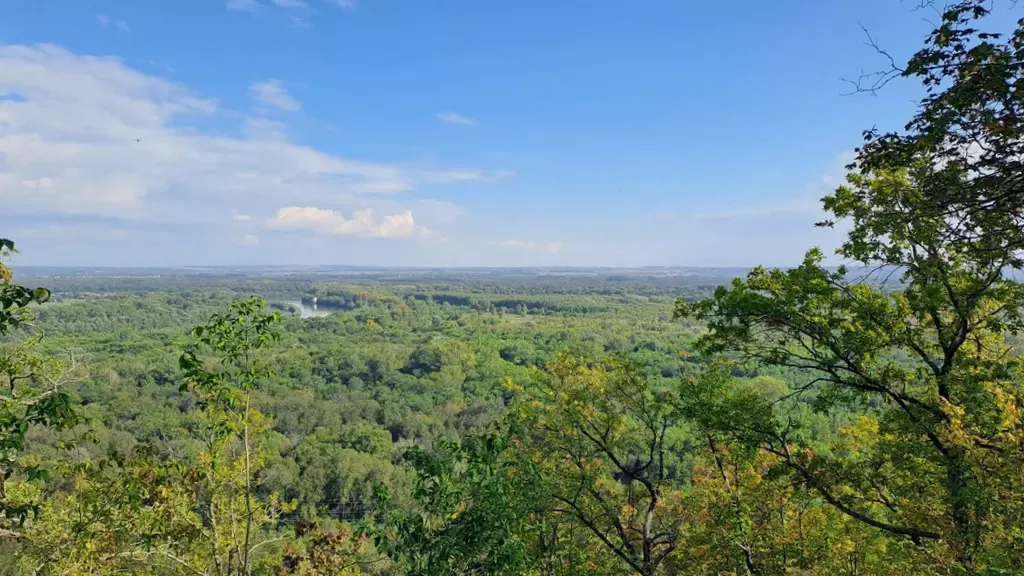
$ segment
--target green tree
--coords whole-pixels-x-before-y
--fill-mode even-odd
[[[692,425],[703,446],[695,454],[691,504],[701,515],[689,528],[695,535],[691,540],[714,551],[707,565],[725,573],[772,574],[917,574],[919,569],[911,540],[890,540],[881,532],[848,516],[826,502],[813,490],[801,490],[786,466],[755,431],[771,430],[777,419],[802,421],[803,401],[776,396],[778,379],[762,377],[752,380],[732,378],[727,364],[713,366],[699,378],[684,382],[680,402],[680,415]],[[831,450],[840,460],[848,459],[851,469],[864,464],[862,438],[873,430],[875,421],[863,416],[836,430],[824,447],[809,434],[803,438],[804,445]],[[801,432],[808,432],[809,425],[803,424]],[[771,394],[764,394],[766,381]]]
[[[627,363],[595,364],[563,352],[527,385],[516,387],[517,395],[511,416],[521,429],[521,443],[547,483],[555,516],[573,521],[593,535],[630,570],[641,576],[652,576],[680,547],[683,525],[686,521],[678,432],[674,428],[676,414],[670,389],[657,389],[644,377],[638,366]]]
[[[924,544],[935,572],[983,573],[1014,569],[1024,563],[1020,552],[1022,456],[1020,407],[1024,404],[1019,360],[1007,338],[1020,332],[1024,289],[1011,273],[1022,268],[1024,196],[1020,193],[1023,139],[1024,19],[1006,36],[982,29],[993,7],[988,1],[965,0],[948,4],[924,45],[904,67],[894,66],[860,87],[874,91],[897,76],[918,79],[926,90],[915,115],[901,133],[866,132],[846,184],[823,200],[832,217],[821,225],[847,220],[851,229],[837,254],[862,268],[830,270],[822,266],[823,254],[812,249],[801,266],[787,271],[758,269],[697,305],[680,302],[676,314],[707,320],[710,330],[699,343],[706,352],[735,354],[762,364],[810,371],[816,378],[794,392],[813,396],[815,408],[825,413],[859,412],[866,416],[857,442],[815,450],[794,420],[785,418],[765,402],[721,394],[709,395],[708,422],[774,455],[799,481],[848,516],[893,536]],[[895,291],[882,290],[875,279],[882,274],[897,274],[902,282]]]
[[[1018,359],[1004,337],[1021,330],[1024,287],[1004,272],[1021,265],[1008,234],[963,235],[963,222],[931,209],[928,195],[937,173],[954,184],[972,177],[962,167],[957,171],[928,159],[912,158],[900,169],[864,166],[823,203],[836,219],[850,219],[853,227],[837,254],[865,266],[856,270],[824,268],[822,252],[811,249],[801,266],[788,270],[755,269],[744,279],[717,290],[712,298],[695,304],[679,302],[676,314],[708,321],[709,331],[698,344],[708,354],[732,353],[764,365],[799,369],[815,376],[794,393],[813,395],[815,408],[827,414],[864,412],[876,423],[858,452],[814,449],[795,421],[779,415],[768,402],[746,398],[729,406],[725,395],[712,395],[706,414],[720,416],[708,425],[741,437],[776,456],[795,478],[845,514],[891,535],[918,542],[937,541],[954,569],[971,573],[1021,564],[1016,540],[1022,519],[1017,488],[1023,481],[1020,407],[1023,401]],[[900,289],[888,292],[872,284],[870,276],[880,270],[901,274]]]
[[[274,493],[262,494],[259,474],[266,460],[263,444],[268,437],[270,421],[253,407],[253,394],[271,375],[266,351],[278,338],[278,314],[264,314],[265,302],[255,297],[231,303],[227,313],[214,314],[207,323],[192,329],[192,339],[179,359],[185,378],[180,391],[193,393],[200,406],[195,433],[200,449],[194,460],[180,457],[157,458],[145,446],[129,459],[114,458],[72,467],[73,490],[48,504],[29,539],[30,544],[22,563],[30,573],[147,574],[244,575],[269,572],[281,561],[273,553],[294,536],[279,524],[281,515],[293,509]]]
[[[854,167],[864,176],[902,169],[917,161],[927,162],[933,169],[916,174],[915,186],[921,194],[913,204],[905,204],[890,213],[890,217],[909,221],[921,214],[931,218],[942,216],[950,221],[947,231],[951,238],[966,242],[984,238],[986,242],[1011,246],[1018,250],[1024,246],[1024,196],[1021,192],[1021,180],[1024,169],[1024,96],[1024,19],[1008,28],[992,13],[1020,13],[1019,3],[987,0],[957,0],[947,3],[924,44],[905,64],[899,65],[896,58],[875,44],[888,63],[888,68],[863,76],[855,83],[857,90],[875,93],[896,78],[918,81],[924,92],[916,112],[902,131],[882,132],[874,128],[865,132],[865,144],[859,149]],[[922,0],[922,6],[934,7],[934,0]]]
[[[506,441],[496,436],[476,436],[457,441],[442,441],[434,453],[413,446],[406,454],[417,475],[412,495],[415,505],[413,509],[393,508],[388,515],[385,525],[374,532],[378,548],[403,567],[409,576],[428,576],[519,575],[531,573],[531,558],[528,548],[531,530],[530,515],[536,505],[536,479],[531,469],[518,467],[506,452]],[[389,491],[381,485],[379,494],[387,502]]]
[[[0,539],[23,538],[23,524],[38,510],[40,494],[38,483],[46,478],[48,472],[37,467],[21,465],[20,459],[25,449],[26,434],[33,425],[67,430],[78,422],[78,415],[72,407],[65,387],[76,378],[79,366],[76,356],[71,353],[65,363],[35,351],[38,337],[30,337],[23,341],[0,344]],[[0,238],[0,336],[5,336],[18,328],[27,328],[30,320],[29,305],[42,304],[49,300],[50,292],[45,288],[32,289],[13,283],[13,273],[3,262],[16,248],[11,240]]]
[[[227,314],[214,314],[207,323],[192,330],[193,341],[182,354],[179,362],[185,378],[182,390],[190,389],[196,392],[203,406],[205,451],[201,452],[196,470],[195,495],[204,521],[203,538],[209,546],[209,554],[201,553],[198,563],[202,570],[225,575],[252,573],[257,550],[282,537],[274,535],[279,515],[285,507],[273,493],[265,500],[257,497],[257,474],[265,461],[265,455],[258,443],[259,436],[269,430],[269,421],[252,406],[252,395],[271,374],[266,357],[266,349],[280,338],[276,326],[282,320],[277,312],[264,314],[266,303],[260,297],[231,303]],[[212,357],[201,356],[206,349],[212,352]]]

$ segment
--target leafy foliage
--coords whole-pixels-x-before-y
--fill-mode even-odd
[[[788,271],[757,269],[699,304],[679,303],[676,314],[707,321],[709,330],[697,346],[708,354],[730,353],[763,366],[780,366],[812,373],[815,378],[795,392],[812,396],[814,408],[824,414],[864,412],[860,428],[824,447],[811,445],[799,423],[769,405],[748,397],[712,394],[702,412],[704,425],[775,456],[791,476],[847,516],[889,534],[922,543],[950,570],[971,573],[997,572],[1021,565],[1016,535],[1023,519],[1011,486],[1022,482],[1019,406],[1024,402],[1019,360],[1007,339],[1020,332],[1024,287],[1007,272],[1021,268],[1018,195],[1008,193],[1020,171],[1014,152],[1019,65],[1021,22],[1007,46],[993,43],[999,36],[978,31],[969,24],[989,14],[985,3],[966,1],[947,6],[939,25],[902,74],[922,79],[928,93],[904,135],[869,133],[846,184],[824,199],[824,208],[853,226],[837,254],[876,271],[889,270],[901,275],[901,286],[894,291],[873,286],[871,273],[852,280],[846,270],[830,271],[821,266],[822,254],[812,249],[801,266]]]
[[[530,517],[536,506],[537,480],[530,469],[519,469],[505,451],[505,441],[496,436],[465,437],[461,442],[447,441],[440,444],[437,451],[432,453],[413,446],[405,455],[418,475],[411,495],[416,505],[411,509],[393,509],[389,513],[383,527],[376,532],[377,545],[411,576],[498,575],[525,574],[529,568],[528,540],[531,532]],[[388,489],[380,485],[378,492],[387,501]]]
[[[38,425],[61,429],[69,428],[77,424],[77,416],[63,387],[70,381],[77,366],[73,355],[64,366],[55,360],[36,353],[34,349],[34,341],[30,339],[19,343],[10,343],[0,347],[0,433],[0,538],[23,537],[20,529],[29,517],[38,511],[38,502],[33,490],[19,490],[10,483],[21,478],[30,482],[46,480],[47,471],[34,466],[20,466],[19,460],[26,447],[26,434],[31,426]],[[13,274],[2,262],[14,249],[14,242],[0,238],[0,337],[28,322],[28,305],[45,303],[50,293],[44,288],[31,289],[13,283]]]
[[[987,31],[993,5],[981,0],[958,0],[945,6],[932,34],[906,64],[862,79],[861,89],[875,91],[894,78],[917,79],[925,89],[916,114],[901,132],[868,131],[845,184],[823,199],[827,227],[844,220],[850,231],[837,253],[851,267],[829,268],[816,248],[791,270],[753,269],[722,287],[723,276],[683,277],[655,271],[584,277],[573,273],[429,271],[410,282],[408,272],[379,271],[346,278],[190,275],[49,278],[53,291],[14,284],[12,271],[0,262],[0,452],[0,556],[0,573],[137,574],[619,575],[1013,574],[1024,564],[1024,391],[1019,350],[1024,288],[1014,276],[1023,267],[1021,77],[1024,66],[1024,19],[1008,34]],[[14,250],[13,242],[0,239],[0,261]],[[319,318],[302,318],[302,308],[316,303]]]
[[[685,520],[683,498],[678,486],[684,476],[685,461],[679,457],[678,435],[673,432],[673,398],[663,390],[652,390],[635,364],[588,365],[585,360],[563,353],[550,364],[548,373],[537,378],[531,386],[521,390],[512,413],[515,421],[525,429],[520,441],[529,450],[546,477],[559,479],[551,488],[556,513],[573,517],[596,536],[639,575],[653,575],[664,561],[678,549],[682,525]]]

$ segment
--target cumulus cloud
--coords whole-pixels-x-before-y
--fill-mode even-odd
[[[116,58],[82,56],[52,45],[35,46],[0,46],[0,111],[0,212],[12,218],[25,213],[90,215],[96,217],[173,222],[186,221],[216,225],[219,215],[245,205],[249,211],[273,211],[284,204],[345,206],[355,210],[370,206],[369,198],[394,195],[428,184],[485,182],[506,175],[471,169],[424,169],[347,159],[289,141],[282,123],[260,118],[243,118],[237,134],[196,129],[196,120],[236,121],[238,114],[220,109],[215,100],[194,95],[186,86],[134,70]],[[287,91],[276,91],[272,83],[256,92],[292,107]],[[414,202],[388,207],[396,214],[413,207]]]
[[[269,79],[264,81],[253,83],[250,87],[250,94],[255,101],[262,104],[287,111],[297,111],[301,109],[301,105],[298,100],[291,96],[278,79]]]
[[[474,127],[478,125],[477,120],[469,118],[455,112],[448,111],[450,112],[445,112],[436,114],[436,117],[443,122],[450,124]]]
[[[434,234],[427,228],[416,225],[412,212],[407,210],[400,213],[384,217],[382,222],[378,224],[374,219],[372,209],[357,210],[349,217],[345,217],[340,211],[310,207],[289,206],[279,210],[275,218],[267,221],[266,226],[271,229],[309,231],[330,235],[377,237],[407,237],[417,234],[427,239]]]
[[[233,216],[233,220],[235,221],[242,222],[247,222],[252,220],[252,219],[251,215],[245,214],[238,214]]]
[[[553,254],[561,251],[564,247],[563,242],[540,242],[516,240],[504,240],[499,243],[501,247],[520,249],[536,252],[540,252]]]

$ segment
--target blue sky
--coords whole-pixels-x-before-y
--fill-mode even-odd
[[[14,239],[21,250],[14,264],[151,265],[237,264],[733,266],[794,264],[811,245],[833,248],[841,232],[814,229],[819,198],[837,184],[864,127],[899,127],[912,111],[913,86],[894,84],[878,97],[848,96],[840,79],[883,64],[863,42],[861,23],[898,56],[907,56],[921,43],[930,15],[895,0],[693,2],[624,0],[181,0],[170,1],[6,0],[0,3],[0,235]]]

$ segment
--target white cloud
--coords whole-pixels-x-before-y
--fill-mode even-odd
[[[432,199],[423,199],[417,201],[413,204],[416,214],[428,216],[428,221],[434,222],[445,223],[453,222],[465,215],[466,211],[460,206],[447,201]]]
[[[254,0],[228,0],[226,6],[229,11],[248,12],[253,12],[257,11],[259,4]]]
[[[250,87],[250,93],[253,99],[260,103],[287,111],[297,111],[301,109],[301,104],[294,98],[293,98],[277,79],[269,79],[265,81],[253,83]]]
[[[564,247],[563,242],[540,242],[516,240],[505,240],[498,243],[501,247],[522,249],[534,252],[540,252],[553,254],[561,251]]]
[[[292,27],[305,28],[312,27],[308,19],[318,13],[317,9],[310,6],[309,0],[269,0],[269,5],[289,11],[288,20]],[[265,6],[256,0],[227,0],[227,9],[231,11],[255,13]],[[356,6],[356,0],[319,0],[325,3],[334,5],[345,10],[353,10]]]
[[[514,171],[505,170],[490,172],[472,169],[452,169],[441,171],[422,171],[418,173],[418,176],[425,181],[434,184],[446,184],[464,182],[492,182],[511,177],[515,175]]]
[[[292,14],[293,15],[289,15],[290,26],[294,28],[311,28],[312,24],[310,23],[308,18]]]
[[[236,245],[243,246],[254,246],[259,244],[260,240],[259,236],[251,234],[245,234],[237,237],[233,240]]]
[[[237,214],[232,217],[233,221],[243,222],[247,222],[252,220],[252,219],[251,215],[245,214]]]
[[[416,229],[415,221],[411,212],[407,210],[400,214],[391,215],[384,218],[384,220],[377,230],[381,236],[388,237],[403,237],[411,235]]]
[[[112,25],[125,32],[130,31],[130,28],[126,21],[121,19],[112,19],[107,14],[99,13],[95,16],[102,26],[107,27]]]
[[[436,117],[443,122],[450,124],[468,126],[474,127],[478,125],[477,120],[466,117],[458,113],[449,111],[450,112],[445,112],[436,114]]]
[[[194,127],[193,119],[214,119],[218,125],[237,121],[239,114],[220,110],[215,100],[198,97],[180,84],[136,71],[115,58],[77,55],[57,46],[0,46],[0,92],[14,97],[0,99],[0,214],[17,219],[18,214],[73,214],[153,221],[206,223],[216,227],[219,215],[243,205],[253,212],[274,210],[285,204],[343,206],[354,211],[375,204],[370,199],[414,189],[421,185],[484,182],[508,175],[471,169],[415,169],[343,158],[287,140],[286,125],[263,118],[242,117],[237,134],[205,132]],[[395,214],[414,207],[419,200],[379,206]],[[428,225],[438,222],[426,211]]]
[[[246,117],[243,122],[243,131],[246,136],[253,140],[262,140],[287,141],[287,125],[282,122],[259,117]]]
[[[425,238],[432,236],[432,232],[424,227],[416,225],[412,212],[408,210],[398,214],[386,216],[380,224],[375,223],[371,209],[356,210],[348,219],[340,211],[310,207],[289,206],[279,210],[275,218],[266,222],[268,228],[282,230],[312,231],[328,235],[378,237],[406,237],[417,234]]]

